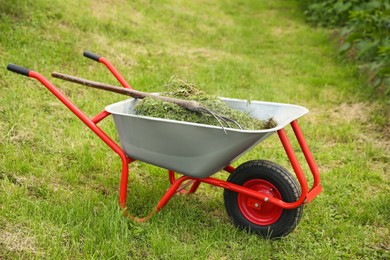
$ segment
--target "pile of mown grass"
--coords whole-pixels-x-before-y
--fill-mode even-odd
[[[174,97],[179,99],[192,100],[196,101],[204,107],[216,114],[234,120],[242,126],[246,130],[254,130],[267,129],[275,127],[276,123],[274,119],[270,118],[266,120],[258,120],[251,117],[247,114],[241,111],[236,110],[229,107],[217,97],[206,94],[194,85],[185,81],[176,78],[172,78],[164,85],[168,92],[161,94],[165,96]],[[216,118],[209,114],[203,113],[193,112],[173,103],[167,102],[154,98],[145,98],[136,105],[135,110],[138,115],[189,122],[212,125],[219,126],[221,125]],[[229,127],[239,129],[238,126],[233,123],[229,123]]]

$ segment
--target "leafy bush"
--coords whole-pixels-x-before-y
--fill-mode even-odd
[[[305,12],[308,21],[317,25],[328,27],[342,26],[346,24],[349,18],[349,12],[354,9],[363,2],[367,2],[368,1],[358,0],[343,1],[335,0],[304,0]]]
[[[390,95],[390,3],[386,0],[306,0],[304,3],[305,12],[308,21],[317,25],[339,29],[341,37],[343,43],[340,47],[340,51],[348,56],[358,61],[361,68],[369,72],[369,80],[375,86],[382,85],[386,87],[386,93]]]

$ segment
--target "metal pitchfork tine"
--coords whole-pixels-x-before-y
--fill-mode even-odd
[[[212,115],[218,122],[222,128],[225,133],[227,133],[223,124],[224,122],[228,128],[230,127],[229,122],[233,123],[237,126],[242,130],[243,130],[242,126],[234,120],[224,116],[218,115],[208,109],[201,106],[198,102],[191,100],[187,100],[179,99],[157,95],[154,95],[150,93],[138,91],[133,89],[124,88],[110,85],[80,78],[56,72],[53,72],[51,75],[56,78],[57,78],[87,86],[117,93],[130,96],[134,98],[142,99],[146,97],[151,97],[159,99],[164,101],[173,103],[191,111],[201,113],[206,113]]]
[[[203,107],[200,108],[201,112],[207,113],[211,115],[218,121],[225,132],[226,134],[226,132],[223,126],[222,122],[224,122],[229,128],[230,126],[228,122],[232,122],[233,123],[237,126],[242,130],[244,130],[240,124],[236,121],[232,119],[219,115],[218,115],[214,113],[208,109]]]

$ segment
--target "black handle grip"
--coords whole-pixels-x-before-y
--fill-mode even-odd
[[[89,51],[84,51],[83,55],[86,57],[96,61],[99,62],[99,60],[100,56]]]
[[[29,75],[30,69],[13,64],[8,64],[7,69],[10,71],[23,75],[28,77]]]

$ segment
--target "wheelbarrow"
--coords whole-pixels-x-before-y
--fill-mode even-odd
[[[122,164],[119,192],[119,204],[126,216],[138,222],[146,221],[155,213],[160,211],[176,193],[195,193],[201,183],[224,188],[224,202],[227,213],[234,225],[241,229],[269,238],[277,238],[285,236],[294,230],[301,218],[304,205],[313,200],[322,190],[318,168],[298,124],[297,119],[309,112],[306,108],[296,105],[257,101],[250,101],[228,98],[219,98],[230,107],[245,112],[252,117],[262,120],[272,117],[278,122],[276,127],[264,130],[246,130],[227,128],[221,132],[221,127],[142,116],[135,113],[134,108],[139,100],[132,98],[109,105],[94,117],[90,118],[76,106],[47,79],[38,72],[11,63],[6,68],[13,72],[33,78],[39,81],[87,126],[120,157]],[[167,170],[170,186],[152,211],[145,217],[132,216],[127,210],[126,202],[128,182],[129,164],[137,160],[145,162]],[[294,177],[286,168],[267,160],[253,160],[243,163],[236,168],[230,165],[242,155],[274,133],[277,133],[295,174]],[[293,148],[284,129],[290,124],[313,177],[312,184],[310,188]],[[133,89],[108,59],[85,50],[84,56],[105,65],[124,88]],[[111,138],[98,125],[98,123],[112,114],[119,138],[120,145]],[[230,174],[226,181],[210,176],[222,170]]]

